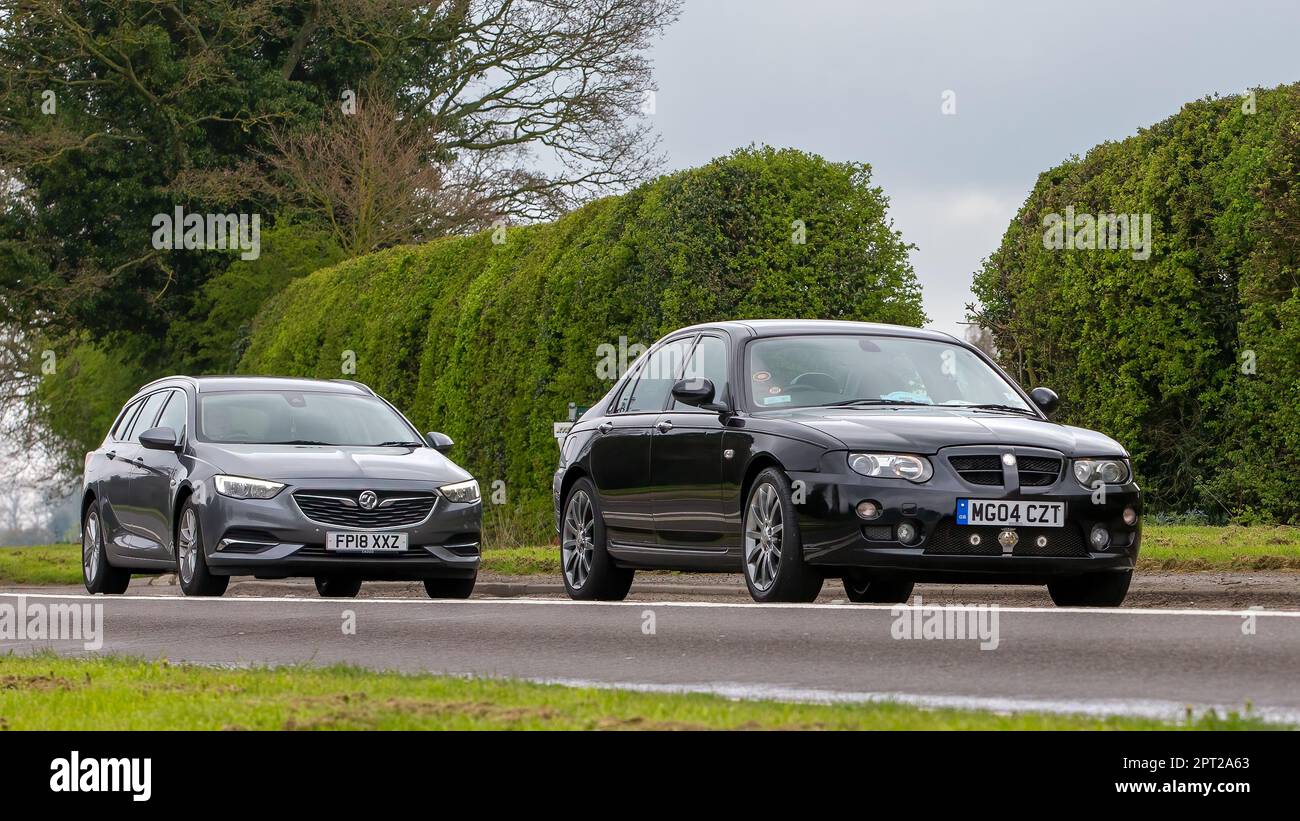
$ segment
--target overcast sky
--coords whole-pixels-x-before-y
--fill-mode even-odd
[[[1074,4],[1034,2],[879,2],[843,0],[686,0],[684,13],[653,51],[659,88],[654,114],[671,170],[695,166],[752,142],[816,152],[830,159],[868,162],[891,201],[894,221],[906,240],[919,246],[912,260],[924,289],[924,307],[935,328],[959,334],[972,274],[998,241],[1040,172],[1105,140],[1121,139],[1175,113],[1184,102],[1213,94],[1226,95],[1300,80],[1300,2],[1097,2]],[[956,115],[940,113],[944,91],[955,91]]]

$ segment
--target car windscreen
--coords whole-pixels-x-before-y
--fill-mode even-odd
[[[1014,387],[975,354],[961,346],[934,340],[868,335],[811,335],[762,338],[747,345],[747,374],[752,404],[761,409],[804,407],[838,404],[917,404],[943,406],[1000,405],[1031,411]]]
[[[348,446],[372,446],[420,441],[420,437],[386,404],[374,397],[324,392],[267,390],[263,391],[233,391],[199,395],[197,420],[199,438],[207,442],[230,444],[318,444]]]

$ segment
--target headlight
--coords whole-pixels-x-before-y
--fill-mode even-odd
[[[1106,484],[1122,484],[1128,481],[1131,475],[1130,468],[1127,459],[1075,459],[1073,463],[1074,474],[1079,483],[1086,487],[1092,487],[1099,483]]]
[[[222,495],[239,499],[270,499],[286,486],[280,483],[248,478],[223,475],[214,476],[217,492]]]
[[[852,470],[865,476],[876,478],[897,478],[915,482],[924,482],[932,476],[932,468],[928,460],[919,456],[898,454],[852,453],[849,457],[849,465]]]
[[[439,490],[449,501],[457,503],[471,503],[477,501],[480,497],[478,484],[476,480],[471,479],[466,481],[441,486]]]

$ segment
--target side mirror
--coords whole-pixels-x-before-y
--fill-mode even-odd
[[[169,427],[157,427],[144,431],[138,438],[141,445],[147,449],[176,451],[180,449],[180,443],[175,430]]]
[[[711,380],[702,377],[678,380],[673,386],[672,395],[675,400],[683,404],[721,413],[726,411],[727,407],[723,404],[714,402],[715,387]]]
[[[430,446],[439,452],[444,454],[450,451],[454,443],[452,439],[444,433],[438,432],[428,432],[426,435],[426,440]]]
[[[1044,387],[1036,387],[1030,393],[1030,397],[1039,408],[1046,414],[1050,414],[1055,411],[1059,404],[1059,397],[1055,392],[1048,388]]]

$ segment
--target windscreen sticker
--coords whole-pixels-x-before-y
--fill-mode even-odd
[[[752,375],[752,379],[757,382],[765,382],[771,379],[771,374],[766,371],[757,371]]]
[[[787,403],[793,400],[790,395],[775,395],[773,396],[762,397],[762,401],[764,405],[769,405]]]

